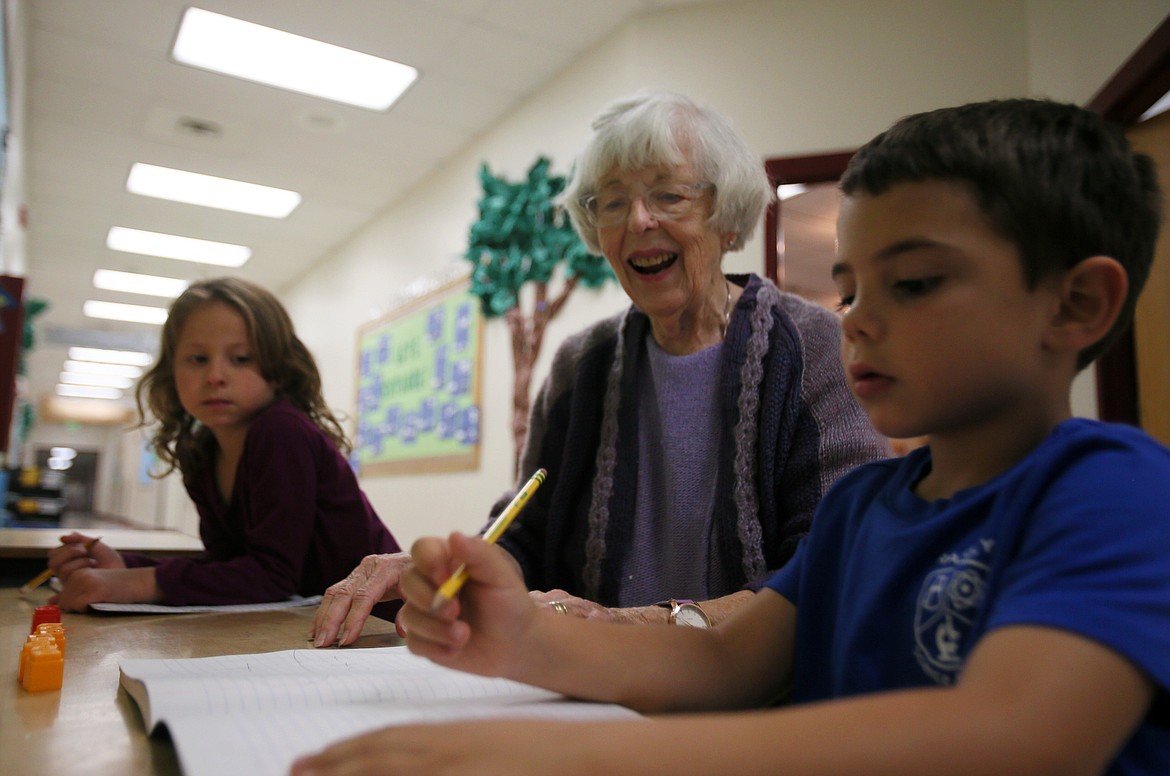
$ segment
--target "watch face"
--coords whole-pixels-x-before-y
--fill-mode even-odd
[[[694,604],[688,603],[679,605],[676,615],[676,620],[677,624],[686,626],[704,628],[710,627],[710,622],[706,615],[701,608]]]

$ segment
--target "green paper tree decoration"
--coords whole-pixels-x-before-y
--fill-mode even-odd
[[[614,277],[606,260],[589,252],[573,229],[568,216],[554,205],[555,198],[565,189],[566,177],[549,175],[550,161],[543,155],[531,166],[524,181],[513,183],[492,175],[485,163],[479,172],[484,195],[479,202],[480,219],[470,228],[469,247],[464,257],[474,265],[471,278],[471,292],[480,299],[485,318],[504,317],[511,334],[514,368],[513,415],[512,425],[517,461],[526,433],[530,403],[530,386],[533,368],[540,351],[547,324],[555,317],[578,284],[595,289]],[[521,289],[530,283],[533,287],[531,310],[526,312],[521,305]],[[559,292],[552,294],[549,287],[560,267]]]

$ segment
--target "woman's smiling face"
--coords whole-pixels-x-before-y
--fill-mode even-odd
[[[708,222],[712,204],[712,191],[708,188],[696,189],[694,207],[684,216],[674,219],[656,218],[647,206],[647,191],[660,186],[694,186],[701,183],[689,165],[676,166],[652,166],[633,171],[612,170],[599,181],[598,191],[625,191],[630,210],[625,218],[614,225],[597,228],[600,246],[623,288],[635,305],[653,319],[674,319],[697,316],[714,289],[723,289],[721,266],[723,237]]]

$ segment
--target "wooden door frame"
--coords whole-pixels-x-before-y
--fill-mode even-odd
[[[856,150],[854,150],[799,157],[778,158],[765,160],[765,169],[773,189],[782,184],[800,183],[804,184],[834,182],[839,179]],[[779,285],[778,275],[779,263],[777,242],[779,234],[780,210],[782,205],[777,198],[766,210],[764,234],[765,250],[764,272],[766,277]]]
[[[1138,118],[1170,89],[1170,15],[1150,35],[1085,106],[1122,125],[1132,125]],[[1102,420],[1140,425],[1136,357],[1132,322],[1125,332],[1097,362],[1096,375],[1098,414]],[[1162,170],[1162,185],[1164,192],[1170,192],[1170,176]],[[1165,231],[1170,225],[1163,224]]]
[[[1112,121],[1125,125],[1132,124],[1170,89],[1170,16],[1166,17],[1090,100],[1084,106]],[[1132,323],[1115,344],[1097,361],[1096,376],[1098,415],[1103,420],[1139,425],[1140,419],[1137,390],[1137,371]],[[765,160],[765,168],[773,187],[787,183],[821,183],[839,180],[855,150],[815,155]],[[768,208],[765,219],[765,275],[775,283],[778,279],[778,238],[781,205],[778,201]],[[1170,171],[1163,171],[1162,187],[1170,198]],[[1170,223],[1163,228],[1170,231]]]

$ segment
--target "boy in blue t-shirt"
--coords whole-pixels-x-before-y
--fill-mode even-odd
[[[534,604],[502,551],[463,535],[417,542],[400,620],[412,650],[445,665],[545,686],[568,695],[624,704],[645,712],[724,712],[660,717],[655,723],[518,721],[383,730],[338,745],[294,765],[294,774],[397,773],[399,767],[442,773],[771,774],[1169,774],[1170,770],[1170,517],[1170,452],[1136,429],[1071,418],[1070,383],[1128,324],[1152,259],[1161,206],[1151,161],[1131,151],[1121,131],[1081,108],[1034,99],[977,103],[908,117],[860,149],[843,178],[836,280],[844,304],[842,361],[852,390],[878,430],[892,437],[929,436],[929,445],[904,458],[863,466],[841,480],[823,499],[811,532],[792,561],[740,612],[714,629],[616,625],[568,618]],[[436,586],[462,561],[471,575],[459,600],[430,612]]]

